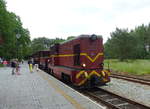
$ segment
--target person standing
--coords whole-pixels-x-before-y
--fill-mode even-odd
[[[39,71],[38,62],[37,60],[34,60],[34,68],[37,70],[35,71]]]
[[[28,62],[30,73],[33,73],[33,63],[31,59],[28,61]]]
[[[20,75],[20,67],[18,59],[16,62],[16,74],[19,75]]]
[[[11,63],[12,71],[12,75],[16,74],[15,73],[16,65],[16,61],[13,59]]]

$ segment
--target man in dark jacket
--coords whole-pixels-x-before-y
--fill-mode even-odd
[[[12,75],[16,74],[15,73],[16,63],[17,62],[13,59],[11,63],[12,71]]]

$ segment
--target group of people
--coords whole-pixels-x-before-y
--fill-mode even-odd
[[[36,61],[33,61],[32,57],[28,62],[30,72],[33,73],[33,69],[35,66],[35,68],[38,72],[39,68],[38,70],[38,65]]]
[[[17,74],[15,75],[20,75],[21,74],[20,71],[20,63],[19,65],[20,61],[19,63],[18,59],[12,59],[11,62],[12,71],[12,75]],[[33,72],[33,68],[37,69],[36,70],[36,71],[40,70],[38,68],[38,64],[35,62],[34,62],[32,58],[28,61],[28,63],[29,69],[32,74]],[[22,61],[22,63],[23,63],[23,62]]]
[[[20,67],[18,59],[13,59],[11,62],[12,71],[12,75],[16,74],[19,75],[20,75]]]

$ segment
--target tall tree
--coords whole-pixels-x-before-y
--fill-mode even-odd
[[[30,42],[30,35],[28,30],[23,28],[22,23],[19,16],[18,17],[15,13],[7,11],[6,6],[6,4],[4,0],[0,0],[0,35],[2,38],[4,42],[0,46],[0,56],[5,58],[7,59],[14,58],[18,57],[19,58],[23,57],[24,55],[21,51],[25,48],[27,47]],[[21,36],[18,40],[16,36],[16,35],[18,34]],[[23,54],[20,54],[21,53]]]
[[[70,40],[75,38],[75,36],[71,36],[67,37],[67,40]]]
[[[50,39],[45,37],[39,37],[41,38],[37,38],[33,39],[31,46],[32,52],[30,53],[34,53],[41,50],[49,50],[50,46],[56,43],[60,43],[66,40],[58,38],[54,39]]]
[[[122,61],[126,59],[133,58],[135,57],[133,57],[135,45],[136,43],[134,37],[132,37],[129,33],[127,29],[120,29],[116,28],[116,31],[111,33],[111,37],[107,42],[105,45],[105,49],[106,49],[105,51],[107,55],[105,56],[110,57],[112,57],[109,55],[112,55],[113,58],[117,58],[121,60]]]
[[[135,36],[138,42],[137,48],[138,58],[146,58],[149,53],[146,49],[146,46],[149,45],[150,45],[150,29],[149,25],[147,26],[146,27],[143,23],[140,27],[139,25],[137,28],[136,27],[133,33],[134,34],[134,38]]]

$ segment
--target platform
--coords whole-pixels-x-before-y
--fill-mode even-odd
[[[57,80],[53,77],[42,71],[37,71],[39,72],[34,71],[34,73],[30,73],[28,67],[27,63],[21,65],[21,75],[11,75],[11,70],[13,70],[9,67],[5,68],[0,68],[0,109],[104,109],[106,108],[96,103],[72,89],[67,86],[58,80]]]

